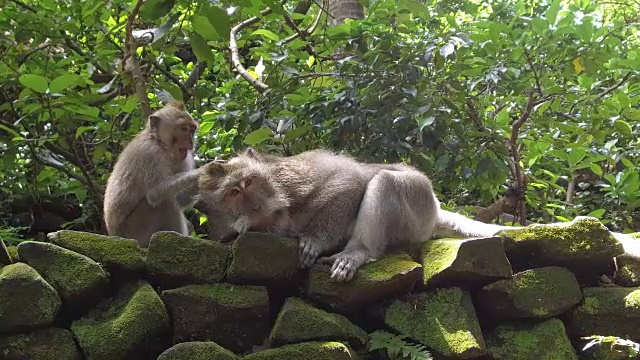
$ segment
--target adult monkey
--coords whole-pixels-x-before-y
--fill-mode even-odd
[[[412,167],[402,164],[370,164],[358,162],[349,157],[322,150],[308,151],[292,157],[279,157],[261,154],[250,149],[225,163],[210,163],[201,168],[198,199],[205,209],[216,209],[216,219],[222,232],[231,229],[238,233],[253,230],[300,238],[299,265],[307,268],[316,262],[332,264],[332,279],[340,281],[351,279],[359,267],[369,261],[379,258],[390,245],[406,241],[428,241],[435,232],[454,234],[470,237],[490,236],[503,229],[514,228],[478,222],[461,215],[441,209],[428,177]],[[332,256],[318,258],[341,249]]]
[[[193,154],[195,132],[199,125],[185,109],[182,103],[171,100],[167,105],[150,115],[144,129],[128,144],[119,156],[107,182],[104,205],[104,216],[108,234],[128,238],[135,239],[141,246],[146,247],[152,234],[158,231],[174,231],[188,236],[188,223],[181,209],[192,204],[197,193],[197,181],[200,171],[195,169]]]

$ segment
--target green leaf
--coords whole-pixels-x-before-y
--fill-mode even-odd
[[[222,37],[213,26],[209,21],[207,17],[200,15],[194,15],[191,20],[193,30],[202,36],[205,40],[213,41],[220,40]]]
[[[419,125],[419,130],[421,131],[426,127],[430,125],[435,121],[435,117],[433,116],[425,116],[420,119],[418,123]]]
[[[193,32],[190,35],[190,42],[193,50],[196,57],[199,61],[205,61],[210,64],[215,62],[215,57],[212,52],[211,49],[204,38],[197,33]]]
[[[623,120],[619,119],[614,121],[614,127],[617,131],[626,136],[632,136],[633,134],[633,130],[630,124]]]
[[[312,128],[312,124],[306,124],[306,125],[295,128],[287,132],[286,131],[285,137],[283,143],[287,144],[288,143],[304,135],[309,132]]]
[[[561,0],[554,0],[547,10],[546,14],[546,18],[549,24],[554,25],[556,22],[557,16],[561,6]]]
[[[279,36],[272,32],[268,30],[264,29],[259,29],[250,34],[252,35],[250,36],[257,35],[262,35],[265,37],[277,42],[278,41],[280,40]]]
[[[48,89],[49,81],[48,79],[42,76],[35,74],[24,74],[19,77],[19,82],[30,89],[37,92],[41,93],[45,93]]]
[[[65,74],[55,78],[50,84],[49,89],[51,93],[59,93],[68,88],[71,89],[76,86],[70,87],[71,85],[75,85],[76,81],[80,78],[78,74]]]
[[[261,128],[254,131],[249,134],[243,139],[243,143],[247,144],[251,146],[258,144],[266,140],[271,137],[272,133],[271,129],[265,128]]]
[[[95,128],[96,127],[85,126],[81,126],[76,129],[75,137],[77,138],[80,137],[83,133],[90,130],[94,130]]]
[[[145,20],[152,21],[161,17],[169,13],[175,4],[175,0],[148,0],[141,6],[140,11],[140,17]]]
[[[605,214],[606,210],[601,208],[593,211],[586,215],[587,216],[594,217],[599,219]]]
[[[224,38],[228,37],[230,32],[231,26],[231,21],[229,16],[226,10],[220,8],[215,6],[209,6],[205,9],[204,14],[220,36]]]
[[[593,172],[599,176],[601,176],[603,175],[603,171],[601,167],[597,164],[594,163],[590,164],[590,168]]]

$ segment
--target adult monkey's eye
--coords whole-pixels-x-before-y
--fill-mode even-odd
[[[185,132],[189,131],[189,126],[187,125],[182,125],[181,127],[181,131],[185,131]]]
[[[230,191],[230,195],[233,197],[239,194],[239,190],[235,189],[233,189]]]

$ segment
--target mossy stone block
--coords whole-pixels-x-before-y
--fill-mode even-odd
[[[522,229],[501,231],[507,256],[516,270],[523,270],[536,267],[553,266],[559,266],[566,267],[577,275],[599,275],[604,272],[609,272],[613,267],[613,258],[624,252],[622,245],[618,242],[604,225],[597,218],[580,216],[570,222],[551,224],[535,224]]]
[[[570,309],[582,300],[582,292],[574,274],[565,268],[552,266],[523,271],[516,274],[510,279],[501,280],[485,286],[478,294],[478,309],[482,309],[482,313],[497,321],[516,318],[544,318],[556,316]]]
[[[585,300],[576,308],[571,311],[567,326],[570,334],[577,336],[588,336],[596,334],[604,334],[608,336],[614,336],[635,341],[640,341],[640,287],[627,288],[623,287],[587,287],[582,289]]]
[[[239,358],[236,354],[211,341],[207,342],[201,341],[195,341],[191,342],[178,343],[165,351],[156,359],[158,360],[238,360]]]
[[[226,281],[238,284],[265,285],[289,283],[294,281],[298,272],[297,257],[299,243],[297,239],[279,237],[274,235],[251,232],[240,235],[231,245],[232,259],[228,269]]]
[[[359,358],[353,350],[343,343],[337,342],[307,342],[283,346],[272,349],[263,350],[243,357],[243,360],[332,360],[354,360]]]
[[[214,341],[224,347],[236,352],[250,351],[251,346],[263,343],[268,334],[269,328],[269,300],[267,289],[261,286],[239,285],[220,283],[218,284],[204,284],[190,285],[175,289],[163,291],[161,295],[168,308],[173,320],[174,342],[179,342],[195,340],[200,341]]]
[[[565,331],[564,324],[559,320],[554,318],[534,325],[517,326],[507,325],[500,325],[487,335],[486,339],[489,352],[493,359],[500,360],[530,360],[534,359],[573,360],[579,359]]]
[[[470,295],[459,288],[450,288],[436,289],[435,291],[413,294],[401,299],[394,300],[385,310],[384,318],[387,325],[397,331],[403,333],[445,356],[465,359],[486,355],[485,343]]]
[[[58,328],[46,328],[36,330],[26,334],[20,334],[3,337],[0,337],[0,359],[13,360],[25,359],[32,360],[83,360],[82,355],[75,342],[73,334],[69,330]]]
[[[152,235],[148,248],[147,259],[147,272],[151,282],[164,287],[175,287],[192,284],[207,283],[216,283],[221,281],[226,271],[230,255],[229,247],[221,243],[187,236],[183,236],[176,232],[170,231],[162,231]]]
[[[7,265],[12,264],[12,257],[9,252],[3,240],[0,237],[0,267]]]
[[[88,360],[144,359],[157,357],[162,350],[166,348],[164,342],[167,338],[169,333],[170,321],[165,305],[152,287],[144,281],[136,281],[123,287],[112,297],[104,300],[82,318],[72,323],[71,330],[77,338],[79,344]]]
[[[339,282],[330,280],[332,266],[317,264],[310,269],[308,281],[305,291],[308,296],[316,301],[339,311],[349,311],[358,309],[365,305],[376,303],[394,296],[410,291],[420,279],[422,266],[405,253],[394,253],[383,257],[376,261],[368,263],[359,268],[353,278],[347,282]]]
[[[277,317],[269,337],[269,347],[276,347],[288,344],[315,341],[345,341],[349,343],[354,347],[364,347],[368,339],[368,334],[363,330],[351,322],[343,315],[331,313],[314,307],[302,299],[290,297],[285,302]]]
[[[7,251],[10,257],[11,257],[12,263],[20,261],[18,252],[17,247],[18,246],[8,246],[7,249]]]
[[[110,236],[86,232],[67,230],[61,230],[48,234],[49,241],[55,244],[84,255],[103,265],[105,269],[115,277],[133,277],[138,276],[144,273],[145,265],[144,252],[135,240],[114,236]]]
[[[61,306],[61,299],[56,291],[35,269],[24,263],[16,263],[0,268],[0,333],[6,333],[23,331],[38,327],[43,327],[51,325]]]
[[[480,287],[488,283],[498,280],[508,278],[513,274],[510,262],[507,257],[500,237],[489,237],[491,238],[461,240],[455,239],[444,239],[428,241],[424,243],[421,256],[423,271],[423,284],[427,287],[438,287],[461,286],[466,288],[471,287]]]
[[[109,278],[101,266],[89,257],[50,243],[31,241],[25,241],[19,244],[18,249],[21,260],[37,270],[47,282],[55,288],[65,305],[76,306],[81,306],[95,305],[102,295],[106,295],[109,288]]]

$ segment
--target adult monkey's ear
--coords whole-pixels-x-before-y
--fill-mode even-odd
[[[216,178],[224,176],[226,173],[226,162],[217,161],[213,161],[204,165],[204,172],[209,175]]]
[[[168,107],[172,107],[184,111],[185,109],[184,103],[180,101],[173,99],[171,99],[167,104],[166,106]]]
[[[260,159],[260,154],[255,150],[251,147],[249,147],[244,151],[244,155],[251,158],[256,159]]]

